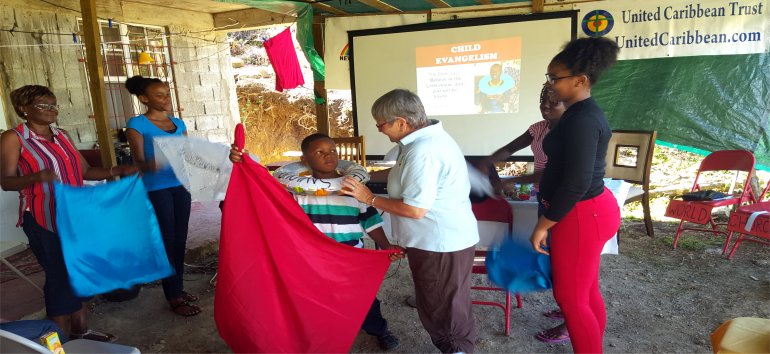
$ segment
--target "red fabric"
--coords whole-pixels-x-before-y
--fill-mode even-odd
[[[472,203],[472,210],[476,219],[480,221],[493,221],[512,224],[513,220],[513,213],[511,205],[503,198],[490,197],[483,201],[476,203]]]
[[[373,301],[389,265],[388,251],[357,249],[334,241],[317,230],[294,199],[269,173],[265,168],[244,155],[242,163],[234,164],[223,212],[219,259],[218,279],[215,295],[215,319],[220,335],[235,353],[255,352],[348,352]],[[240,123],[236,129],[236,145],[243,147],[243,129]]]
[[[280,92],[300,86],[304,84],[304,80],[294,45],[292,39],[290,28],[287,29],[264,42],[265,49],[272,66],[276,74],[276,90]]]

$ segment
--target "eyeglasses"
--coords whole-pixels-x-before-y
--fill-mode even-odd
[[[392,122],[385,121],[381,123],[376,123],[375,125],[378,130],[381,129],[382,129],[383,126]]]
[[[59,111],[59,105],[53,104],[46,104],[40,103],[38,104],[34,104],[33,107],[40,110],[47,111]]]
[[[571,75],[559,77],[555,77],[550,75],[546,73],[545,75],[547,83],[552,85],[557,81],[561,79],[579,76],[581,75]]]

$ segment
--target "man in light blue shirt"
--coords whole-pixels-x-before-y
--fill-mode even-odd
[[[477,225],[469,199],[470,185],[466,163],[460,148],[437,120],[428,120],[418,95],[406,90],[396,89],[382,96],[373,103],[372,114],[380,131],[399,145],[398,158],[388,177],[388,198],[376,196],[356,179],[346,179],[343,183],[344,193],[390,214],[394,239],[407,249],[407,255],[414,280],[417,309],[421,322],[430,335],[434,345],[444,353],[474,352],[475,331],[470,299],[471,273],[475,245],[479,240]]]

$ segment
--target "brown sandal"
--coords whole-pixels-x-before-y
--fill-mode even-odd
[[[179,315],[186,317],[194,316],[199,314],[203,311],[201,308],[181,298],[180,297],[180,301],[174,304],[170,300],[169,303],[173,312]]]

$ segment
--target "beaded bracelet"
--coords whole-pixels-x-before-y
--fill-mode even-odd
[[[373,195],[371,199],[368,204],[370,206],[374,206],[374,201],[376,200],[377,196],[375,195]]]

